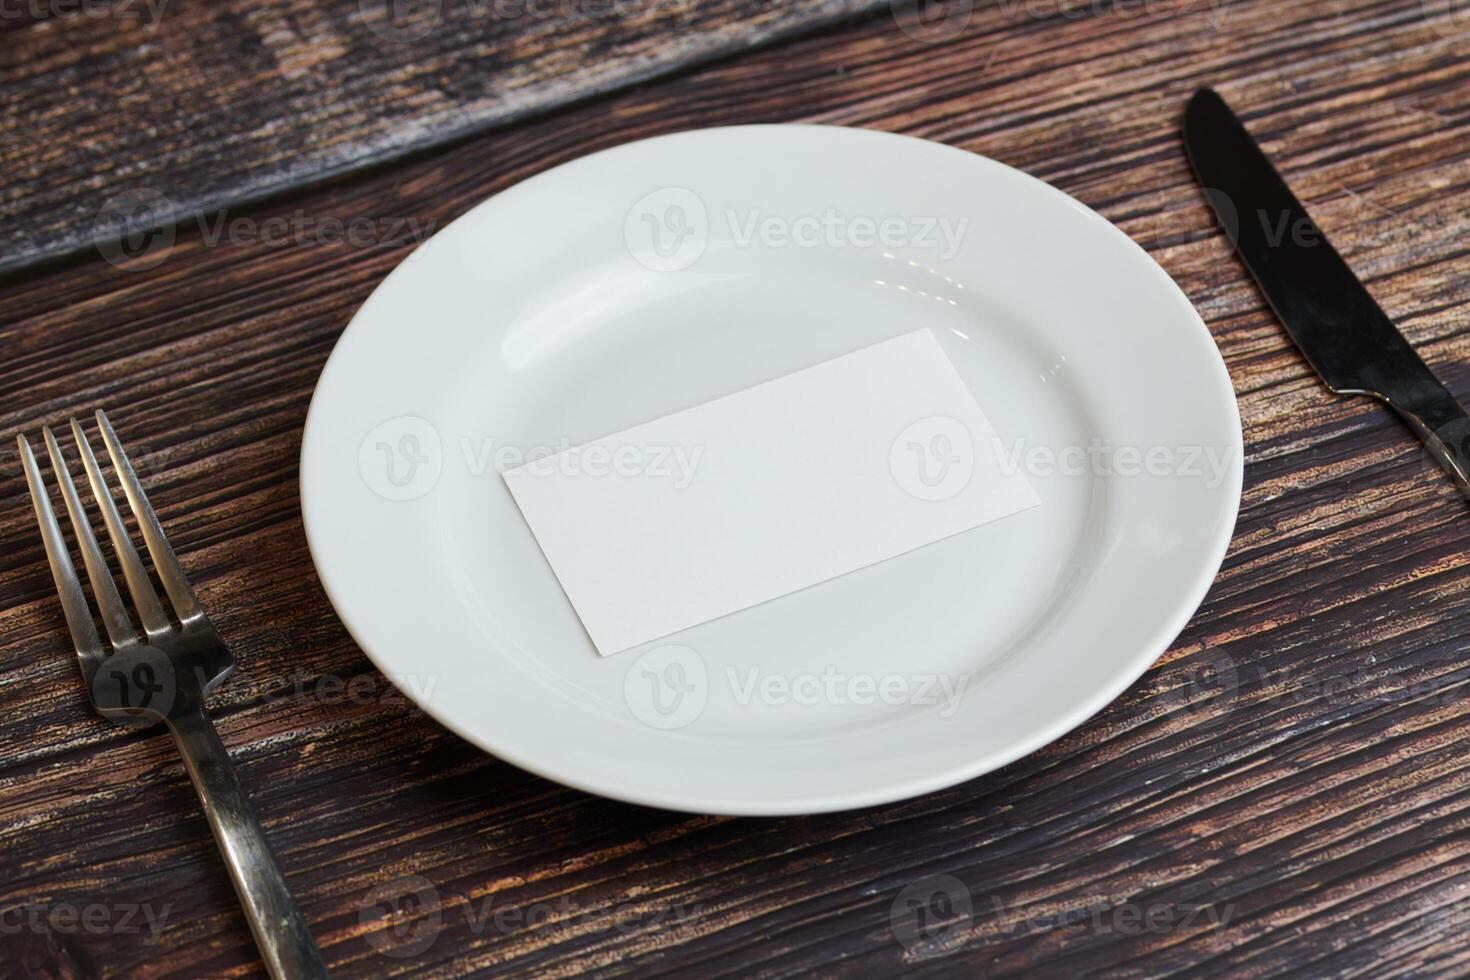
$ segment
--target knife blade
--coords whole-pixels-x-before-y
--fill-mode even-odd
[[[1207,87],[1195,93],[1185,112],[1183,135],[1191,163],[1228,237],[1298,348],[1332,391],[1342,395],[1367,395],[1387,404],[1406,422],[1470,501],[1470,416],[1420,358],[1321,231],[1225,101]]]

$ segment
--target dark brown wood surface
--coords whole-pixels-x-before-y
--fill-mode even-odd
[[[13,434],[105,405],[136,454],[163,521],[242,668],[213,702],[220,727],[335,975],[513,975],[868,976],[908,970],[919,976],[1456,976],[1470,968],[1470,512],[1400,424],[1370,401],[1332,397],[1310,373],[1215,229],[1177,139],[1179,112],[1196,84],[1212,83],[1239,109],[1340,249],[1455,394],[1470,400],[1470,23],[1453,0],[1255,0],[1059,5],[1000,1],[904,32],[886,14],[843,25],[237,214],[444,223],[490,193],[585,152],[653,134],[717,123],[804,120],[867,126],[927,137],[989,155],[1054,183],[1112,219],[1153,254],[1198,306],[1224,354],[1239,397],[1248,453],[1243,508],[1227,561],[1201,610],[1156,668],[1086,726],[1001,772],[907,803],[847,814],[773,821],[691,817],[611,803],[553,785],[480,753],[403,703],[348,638],[319,589],[303,539],[295,479],[302,424],[315,378],[352,311],[405,253],[408,244],[211,243],[187,222],[159,264],[130,273],[96,256],[10,280],[0,300],[0,712],[0,960],[11,975],[237,976],[261,972],[247,930],[171,742],[114,729],[88,711],[13,449]],[[949,927],[915,939],[904,899],[947,887],[959,900]],[[390,923],[371,914],[384,890],[428,889]],[[133,907],[167,920],[154,943],[143,915]]]
[[[171,220],[302,187],[560,105],[877,7],[881,0],[273,0],[7,0],[0,13],[0,191],[0,273],[81,249],[109,231],[115,194],[148,192],[153,221]]]

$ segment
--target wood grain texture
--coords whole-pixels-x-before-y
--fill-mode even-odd
[[[0,273],[84,248],[111,228],[122,203],[128,217],[148,224],[230,207],[384,161],[585,97],[628,85],[877,7],[883,0],[303,0],[16,0],[0,9],[0,130],[10,134],[0,145]]]
[[[406,251],[405,246],[218,244],[185,227],[160,265],[130,274],[97,259],[0,290],[0,433],[14,433],[106,405],[142,467],[161,517],[242,668],[213,702],[222,731],[335,976],[473,975],[914,976],[1452,976],[1470,972],[1470,525],[1465,506],[1399,423],[1370,402],[1330,396],[1293,349],[1209,218],[1177,137],[1179,113],[1196,84],[1213,83],[1237,107],[1355,269],[1456,395],[1470,399],[1470,102],[1470,41],[1449,0],[1237,0],[1232,4],[988,5],[906,34],[885,17],[811,37],[478,139],[443,153],[279,202],[249,215],[446,222],[488,194],[590,150],[702,124],[804,120],[867,126],[939,139],[1026,169],[1099,210],[1152,252],[1201,310],[1224,355],[1239,396],[1248,452],[1244,504],[1228,559],[1202,608],[1156,669],[1080,730],[999,772],[907,803],[848,814],[768,821],[689,817],[611,803],[557,787],[477,752],[395,697],[335,620],[310,567],[294,482],[301,429],[314,380],[349,315]],[[157,944],[140,932],[0,924],[0,961],[15,975],[239,976],[259,973],[249,936],[171,744],[110,728],[87,710],[8,434],[0,451],[0,909],[101,906],[113,924],[130,902],[169,916]],[[962,898],[950,926],[912,940],[901,899],[946,886]],[[389,926],[363,911],[378,888],[430,887]]]

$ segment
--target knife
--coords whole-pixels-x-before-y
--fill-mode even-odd
[[[1192,97],[1185,114],[1183,133],[1190,160],[1229,239],[1304,356],[1333,392],[1342,395],[1367,395],[1386,403],[1402,418],[1470,501],[1470,417],[1419,357],[1315,224],[1231,109],[1217,93],[1205,87]]]

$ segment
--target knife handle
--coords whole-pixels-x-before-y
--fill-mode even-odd
[[[1449,392],[1437,386],[1437,391],[1427,392],[1413,400],[1412,404],[1401,405],[1390,402],[1391,406],[1419,436],[1429,453],[1454,481],[1462,494],[1470,502],[1470,415]]]

